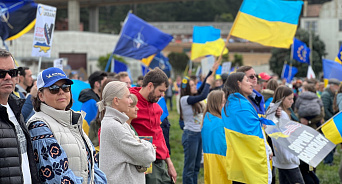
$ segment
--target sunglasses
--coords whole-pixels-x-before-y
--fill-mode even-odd
[[[252,79],[257,78],[257,75],[253,74],[255,75],[248,76],[249,79]]]
[[[18,69],[5,70],[1,70],[0,68],[0,78],[5,78],[8,73],[11,77],[17,77],[18,75]]]
[[[61,89],[65,92],[70,92],[71,86],[72,85],[68,85],[64,84],[60,86],[56,85],[53,85],[49,87],[48,88],[51,94],[55,94],[59,93],[60,89]]]

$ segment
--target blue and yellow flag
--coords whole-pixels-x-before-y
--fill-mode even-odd
[[[337,144],[342,143],[342,112],[339,112],[339,113],[330,119],[323,125],[321,129],[322,129],[323,133],[327,139],[328,139],[335,144]]]
[[[228,179],[226,161],[226,154],[227,146],[225,138],[224,125],[222,119],[211,114],[211,113],[207,112],[204,117],[202,130],[201,130],[203,150],[204,164],[204,180],[205,184],[217,184],[222,183],[226,184],[233,183]]]
[[[230,94],[227,100],[229,102],[222,110],[222,120],[224,124],[227,147],[226,158],[228,178],[230,180],[245,183],[269,183],[271,180],[271,169],[268,157],[268,152],[266,148],[266,144],[265,135],[263,131],[260,118],[254,108],[248,100],[239,93]]]
[[[331,60],[325,59],[323,59],[323,77],[325,85],[325,87],[328,83],[328,80],[334,78],[339,80],[342,81],[342,65],[337,62]]]
[[[193,42],[191,50],[191,60],[208,55],[219,56],[224,48],[226,49],[224,50],[223,54],[227,54],[229,49],[225,48],[225,44],[224,40],[221,38],[221,33],[220,29],[217,29],[212,26],[194,26],[193,35]]]
[[[339,51],[335,59],[335,61],[341,64],[342,64],[342,46],[341,46]]]
[[[113,53],[122,56],[130,57],[139,60],[145,59],[143,63],[148,66],[152,60],[155,54],[156,54],[165,48],[173,38],[171,35],[164,33],[133,14],[129,13],[125,20],[124,25],[121,31],[119,41],[118,41]]]
[[[263,0],[261,3],[260,0],[244,0],[239,11],[235,20],[230,34],[234,36],[249,40],[250,41],[259,43],[263,45],[268,46],[283,48],[289,48],[293,42],[293,38],[297,29],[298,20],[301,10],[303,2],[301,1],[293,1],[271,0]]]
[[[292,53],[293,51],[292,59],[298,60],[297,61],[302,63],[306,63],[310,65],[310,50],[305,43],[295,38],[294,39],[292,46]]]
[[[35,24],[37,5],[33,0],[2,0],[0,4],[0,36],[3,41],[8,40],[13,40],[21,36],[29,31],[33,28]]]

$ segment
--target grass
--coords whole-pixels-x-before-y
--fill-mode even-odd
[[[178,122],[179,118],[179,115],[176,110],[175,98],[173,101],[174,106],[172,111],[169,111],[169,120],[171,124],[170,131],[171,158],[178,175],[177,179],[177,183],[182,183],[182,176],[184,161],[184,157],[182,144],[181,140],[183,131],[181,130]],[[339,144],[336,149],[336,152],[334,156],[334,164],[331,166],[323,164],[323,162],[319,164],[316,170],[316,174],[320,180],[320,184],[336,184],[340,183],[338,172],[339,167],[342,154],[341,146]],[[204,184],[204,179],[203,168],[201,168],[200,173],[198,177],[198,184]]]

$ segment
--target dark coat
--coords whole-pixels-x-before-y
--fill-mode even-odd
[[[21,156],[20,145],[14,124],[9,120],[6,107],[0,105],[0,183],[17,184],[23,184],[23,174],[21,168]],[[21,114],[21,108],[25,101],[24,99],[19,99],[12,94],[8,98],[8,103],[12,110],[25,136],[27,143],[27,154],[28,156],[32,183],[40,183],[39,179],[34,155],[30,136],[29,132],[23,118]]]

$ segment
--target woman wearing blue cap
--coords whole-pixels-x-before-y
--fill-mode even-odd
[[[39,73],[37,80],[38,93],[33,103],[36,114],[32,116],[28,122],[28,127],[31,135],[32,143],[39,173],[39,176],[42,183],[107,183],[105,174],[98,168],[98,164],[95,158],[95,150],[86,134],[82,131],[83,114],[75,112],[69,108],[72,106],[71,87],[72,82],[60,68],[49,68]]]

